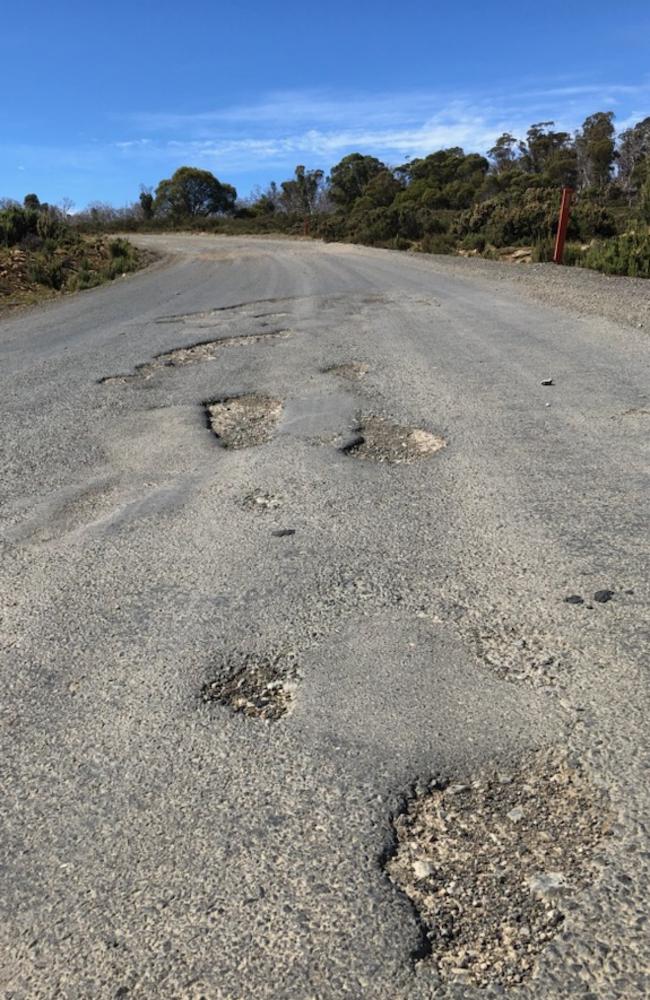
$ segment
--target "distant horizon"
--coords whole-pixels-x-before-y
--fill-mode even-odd
[[[246,198],[254,188],[289,178],[298,163],[327,172],[346,154],[357,151],[378,157],[393,166],[451,145],[484,154],[504,130],[522,138],[532,123],[552,119],[557,129],[574,132],[589,113],[613,110],[617,132],[650,114],[649,17],[646,5],[632,0],[622,13],[597,0],[583,13],[551,0],[540,10],[524,12],[510,0],[493,12],[476,3],[459,11],[434,11],[421,2],[404,6],[398,18],[390,5],[380,0],[369,13],[333,1],[313,32],[305,25],[301,7],[291,0],[279,11],[270,11],[256,0],[241,8],[227,0],[217,10],[201,2],[191,15],[201,20],[201,32],[183,30],[168,0],[132,9],[120,0],[108,11],[89,10],[78,0],[70,0],[62,16],[44,4],[31,1],[8,14],[7,78],[21,83],[12,103],[0,108],[0,196],[21,200],[30,191],[52,204],[69,197],[78,211],[95,200],[119,207],[136,201],[141,183],[151,188],[183,164],[208,169]]]

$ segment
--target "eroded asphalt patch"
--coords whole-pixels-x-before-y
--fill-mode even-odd
[[[283,403],[280,399],[252,393],[222,399],[204,403],[208,425],[224,448],[235,449],[250,447],[266,443],[271,439],[283,411]]]
[[[515,771],[479,773],[464,784],[437,780],[426,793],[412,798],[394,822],[396,847],[386,866],[387,875],[412,902],[424,933],[422,952],[443,979],[459,979],[485,987],[492,983],[515,987],[531,975],[538,955],[563,926],[565,901],[596,878],[591,856],[599,843],[609,832],[611,823],[605,798],[559,750],[535,752],[523,758]]]
[[[203,341],[174,349],[155,356],[151,361],[137,366],[132,373],[119,374],[105,377],[99,380],[99,384],[123,384],[131,382],[150,379],[160,371],[214,360],[217,355],[222,349],[253,345],[287,339],[293,335],[291,330],[280,329],[260,334],[246,334]]]
[[[221,667],[220,676],[204,685],[201,693],[202,701],[209,703],[218,703],[234,712],[253,718],[276,721],[290,710],[294,698],[298,675],[296,658],[293,654],[279,653],[266,656],[251,654],[237,654]]]
[[[324,374],[332,374],[350,381],[360,381],[367,375],[370,370],[370,366],[365,363],[357,361],[351,361],[330,366],[323,369]]]
[[[423,429],[399,425],[379,416],[369,416],[362,421],[355,431],[355,437],[341,448],[342,453],[353,457],[380,463],[401,464],[413,462],[430,456],[446,447],[446,442],[444,438]]]

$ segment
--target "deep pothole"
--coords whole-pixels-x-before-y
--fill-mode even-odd
[[[275,722],[289,711],[294,700],[298,677],[296,658],[293,654],[279,653],[266,656],[253,654],[237,654],[223,665],[217,678],[206,683],[201,692],[202,700],[207,703],[217,703],[229,708],[232,712]]]
[[[279,399],[253,393],[230,397],[204,403],[208,425],[224,448],[237,449],[255,446],[268,442],[272,437],[283,411],[283,402]]]
[[[512,987],[530,977],[538,956],[563,925],[567,900],[595,879],[595,867],[589,860],[600,841],[610,832],[612,820],[605,797],[560,750],[528,754],[513,771],[479,773],[466,782],[435,781],[424,794],[413,797],[394,822],[395,848],[385,867],[389,878],[412,901],[424,936],[420,955],[435,968],[440,977],[485,986],[494,983]]]
[[[292,330],[281,329],[258,334],[246,334],[203,341],[187,346],[176,348],[155,356],[151,361],[137,366],[132,373],[118,374],[99,379],[100,384],[126,383],[141,380],[147,380],[163,369],[175,368],[213,360],[222,349],[234,347],[245,346],[286,339],[292,336]]]
[[[372,416],[365,419],[357,429],[354,438],[341,448],[342,452],[353,457],[381,463],[399,464],[410,463],[430,456],[446,447],[446,439],[423,429],[399,425],[380,417]]]

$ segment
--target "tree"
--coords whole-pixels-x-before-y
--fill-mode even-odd
[[[38,196],[34,193],[30,193],[25,196],[23,201],[23,205],[25,209],[37,211],[41,208],[41,204]]]
[[[175,171],[171,178],[161,180],[156,189],[154,207],[156,214],[172,217],[177,220],[223,214],[231,214],[234,210],[237,194],[235,188],[230,185],[221,183],[210,171],[184,166]]]
[[[255,216],[272,215],[277,211],[280,204],[280,200],[281,196],[278,190],[276,182],[273,180],[265,191],[258,187],[252,191],[250,202],[250,210]]]
[[[488,152],[488,156],[493,162],[495,172],[500,173],[511,168],[517,164],[517,150],[519,146],[518,140],[509,133],[503,133],[496,141],[494,146]]]
[[[611,179],[615,155],[615,131],[613,123],[614,112],[597,112],[586,119],[577,135],[575,144],[577,156],[578,181],[581,188],[603,188]]]
[[[143,218],[148,221],[153,218],[154,212],[154,195],[150,189],[141,184],[139,198],[139,202]]]
[[[527,132],[526,141],[519,144],[521,167],[533,174],[542,175],[549,184],[560,184],[575,185],[577,172],[576,151],[569,133],[556,131],[551,127],[555,124],[552,120],[533,124]]]
[[[647,117],[622,133],[619,138],[618,161],[618,182],[630,201],[644,182],[646,175],[650,175],[650,117]]]
[[[295,169],[295,178],[281,183],[282,192],[280,199],[281,204],[285,211],[292,214],[311,215],[316,207],[320,188],[324,177],[324,172],[318,169],[309,171],[302,165],[298,165]]]
[[[367,156],[357,153],[352,153],[343,158],[331,171],[329,179],[329,194],[335,205],[343,208],[351,206],[355,200],[363,195],[367,186],[373,178],[387,170],[386,165],[373,156]]]

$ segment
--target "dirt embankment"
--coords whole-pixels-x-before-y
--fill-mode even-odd
[[[64,245],[52,247],[0,247],[0,317],[22,308],[73,292],[94,287],[145,267],[159,256],[150,250],[136,247],[124,239],[88,237],[78,237]]]

